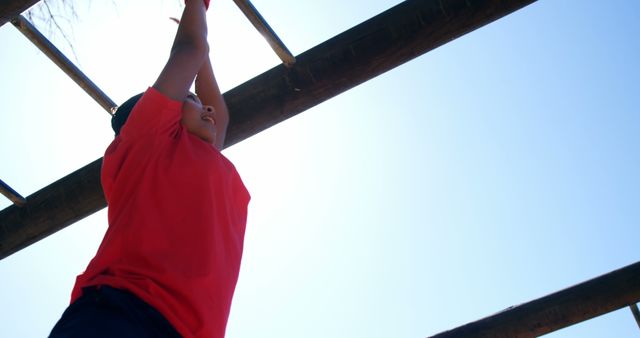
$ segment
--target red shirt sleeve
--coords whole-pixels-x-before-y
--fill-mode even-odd
[[[153,134],[169,134],[178,127],[181,115],[182,102],[173,100],[164,95],[153,87],[149,87],[132,110],[121,132],[122,138],[136,138]]]

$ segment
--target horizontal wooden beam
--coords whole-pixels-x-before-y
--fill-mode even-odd
[[[628,266],[538,299],[513,307],[496,314],[465,325],[430,337],[431,338],[465,338],[469,337],[480,338],[520,338],[537,337],[569,326],[631,305],[640,301],[640,262]]]
[[[324,42],[297,56],[295,64],[291,67],[280,65],[227,92],[225,97],[233,115],[227,139],[229,144],[234,144],[274,125],[427,52],[527,5],[536,0],[408,0]]]
[[[21,207],[12,206],[0,211],[0,257],[4,257],[40,240],[75,222],[104,208],[106,204],[100,182],[100,172],[102,160],[99,159],[53,183],[28,197],[26,204]]]
[[[38,2],[40,0],[0,0],[0,27],[25,11]]]
[[[502,17],[535,1],[531,0],[408,0],[362,23],[307,51],[296,58],[296,63],[291,67],[279,65],[224,94],[230,112],[230,123],[225,147],[241,141],[374,77],[467,33]],[[28,203],[22,209],[12,206],[0,211],[0,259],[81,219],[105,206],[99,179],[99,160],[27,197]]]

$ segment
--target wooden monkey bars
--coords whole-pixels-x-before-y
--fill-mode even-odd
[[[234,0],[249,19],[264,36],[284,63],[223,94],[232,115],[225,146],[230,146],[410,60],[527,5],[536,0],[408,0],[334,37],[294,58],[266,22],[248,0]],[[629,305],[640,326],[636,303],[640,300],[640,262],[539,299],[513,307],[494,315],[437,335],[432,338],[459,337],[535,337]],[[101,209],[106,206],[100,183],[101,158],[32,194],[25,199],[0,180],[0,191],[16,204],[0,211],[0,260],[5,257]],[[18,15],[39,1],[35,0],[1,0],[0,5],[0,26],[11,21],[99,103],[107,112],[112,112],[115,104],[25,20]]]
[[[230,146],[339,94],[355,86],[527,5],[536,0],[451,0],[444,2],[437,0],[408,0],[316,46],[296,57],[296,63],[289,67],[282,65],[277,66],[223,94],[231,115],[225,146]],[[0,259],[5,257],[77,221],[106,206],[99,180],[101,160],[99,159],[27,197],[27,202],[24,207],[10,206],[0,212]],[[5,17],[4,8],[17,8],[19,3],[35,3],[22,0],[5,1],[4,6],[0,6],[0,18]],[[14,5],[7,6],[7,1]]]

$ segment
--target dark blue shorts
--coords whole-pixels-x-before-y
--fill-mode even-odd
[[[155,309],[128,291],[120,290],[105,285],[98,288],[92,287],[83,289],[83,295],[68,307],[50,334],[49,338],[135,338],[177,338],[181,337],[167,320]]]

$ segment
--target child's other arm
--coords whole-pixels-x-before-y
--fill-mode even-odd
[[[204,105],[212,105],[215,111],[216,133],[217,133],[215,143],[217,149],[222,150],[229,121],[229,115],[227,107],[216,80],[209,57],[207,57],[196,77],[195,86],[196,93]]]

